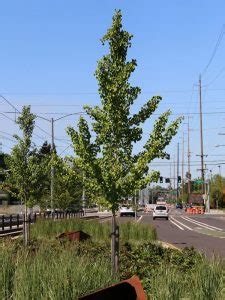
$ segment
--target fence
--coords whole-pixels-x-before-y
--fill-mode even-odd
[[[20,229],[23,223],[23,215],[16,214],[18,215],[4,215],[0,216],[0,231],[5,231],[15,229]]]
[[[14,215],[1,215],[0,218],[0,233],[6,233],[14,231],[20,231],[22,230],[23,224],[25,221],[25,215],[23,214],[18,214]],[[55,212],[53,213],[49,212],[39,213],[29,214],[28,217],[28,222],[30,223],[34,223],[39,219],[58,219],[79,218],[83,216],[84,216],[84,212],[82,211],[78,211],[80,212]]]

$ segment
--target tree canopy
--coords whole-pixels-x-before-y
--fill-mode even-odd
[[[134,192],[134,189],[143,188],[150,182],[158,179],[159,173],[155,171],[149,172],[149,163],[156,158],[168,158],[169,156],[165,151],[165,147],[169,144],[172,138],[177,132],[180,123],[183,118],[179,118],[168,124],[168,122],[171,112],[167,111],[160,116],[156,121],[147,141],[140,153],[134,153],[134,144],[141,140],[143,131],[141,125],[154,113],[162,99],[161,96],[155,96],[148,100],[144,106],[135,114],[130,113],[132,106],[137,99],[142,90],[139,87],[131,85],[129,81],[131,75],[135,70],[137,63],[135,59],[128,61],[127,56],[128,49],[131,45],[132,35],[123,29],[121,11],[116,11],[113,17],[112,25],[108,30],[101,40],[103,45],[109,44],[109,53],[105,55],[99,60],[95,74],[99,88],[98,90],[102,105],[93,107],[86,106],[85,109],[92,122],[90,131],[88,120],[83,117],[80,117],[77,130],[71,127],[68,128],[68,133],[71,137],[76,155],[81,159],[83,169],[86,177],[92,177],[96,185],[100,190],[102,194],[110,204],[112,211],[117,209],[119,200],[123,197]],[[93,135],[90,134],[92,129]]]

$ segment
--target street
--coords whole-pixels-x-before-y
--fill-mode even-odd
[[[204,253],[209,257],[215,256],[225,257],[225,216],[219,215],[192,215],[186,214],[183,210],[179,210],[171,209],[168,222],[166,219],[157,219],[153,221],[152,213],[142,213],[138,215],[139,219],[138,222],[144,224],[148,224],[156,227],[158,239],[165,242],[170,243],[180,248],[188,247],[192,246]],[[124,222],[132,219],[128,217],[119,218],[119,222]]]

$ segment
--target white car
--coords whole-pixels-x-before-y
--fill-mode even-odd
[[[126,206],[121,206],[119,211],[120,217],[125,216],[131,216],[135,217],[135,212],[132,207]]]
[[[167,205],[156,205],[156,206],[153,211],[153,220],[155,220],[157,218],[164,218],[168,220],[168,215],[169,209],[165,206]]]

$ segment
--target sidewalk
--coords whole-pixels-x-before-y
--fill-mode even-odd
[[[84,216],[83,218],[85,219],[86,216],[86,218],[90,218],[103,219],[108,218],[112,216],[112,213],[110,212],[89,212],[87,211]]]
[[[205,215],[221,215],[225,217],[225,211],[224,210],[210,209],[210,212],[205,212]]]

